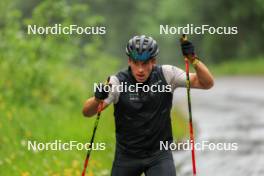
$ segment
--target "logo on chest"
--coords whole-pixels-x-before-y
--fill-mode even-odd
[[[139,93],[137,92],[133,93],[129,93],[129,100],[132,101],[139,101],[140,100]]]

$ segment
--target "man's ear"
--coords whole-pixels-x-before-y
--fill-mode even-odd
[[[128,64],[130,67],[132,60],[131,58],[128,58]]]
[[[153,65],[156,65],[156,58],[153,58],[151,61]]]

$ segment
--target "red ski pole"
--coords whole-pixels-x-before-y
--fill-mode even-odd
[[[82,172],[82,176],[85,176],[86,170],[88,166],[89,162],[90,154],[92,149],[91,148],[94,141],[95,135],[99,121],[101,113],[103,109],[103,101],[101,101],[98,106],[97,111],[97,115],[94,126],[92,137],[89,144],[90,144],[88,150],[84,164],[84,167]],[[110,78],[109,76],[105,84],[108,84],[110,80]]]
[[[196,176],[196,167],[195,152],[194,143],[195,145],[194,139],[193,128],[192,117],[191,100],[190,91],[190,87],[191,81],[190,83],[189,68],[189,61],[187,57],[185,55],[185,61],[186,77],[186,84],[187,92],[188,104],[189,120],[190,139],[191,143],[192,165],[193,175]],[[187,38],[185,34],[183,34],[182,40],[181,42],[187,41]]]
[[[100,117],[100,116],[102,109],[103,105],[103,101],[101,102],[100,103],[97,110],[97,115],[96,120],[94,126],[92,137],[89,144],[90,144],[88,150],[84,164],[84,167],[82,172],[82,176],[85,176],[86,170],[88,166],[89,162],[90,154],[92,149],[91,148],[94,141],[94,139],[97,128]]]

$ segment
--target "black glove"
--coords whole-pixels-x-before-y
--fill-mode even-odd
[[[191,42],[187,41],[183,41],[181,44],[181,46],[182,52],[184,56],[192,55],[193,57],[195,55],[194,48],[193,44]]]
[[[109,86],[111,85],[106,85],[102,83],[100,83],[96,88],[94,95],[95,97],[96,98],[100,100],[103,100],[107,98],[108,97],[110,89],[109,88],[105,88],[105,86]],[[109,91],[107,91],[108,89]]]

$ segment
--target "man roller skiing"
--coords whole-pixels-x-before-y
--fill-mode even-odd
[[[159,50],[158,46],[155,40],[150,37],[142,35],[140,36],[135,36],[129,40],[126,49],[126,53],[128,56],[128,68],[110,77],[109,84],[114,88],[109,92],[104,89],[96,88],[94,97],[89,98],[85,103],[83,109],[84,116],[91,117],[96,114],[100,102],[103,102],[103,109],[112,103],[114,104],[114,111],[116,131],[116,149],[115,156],[112,168],[111,176],[139,176],[143,173],[147,176],[176,176],[176,172],[171,151],[167,150],[160,150],[160,143],[165,142],[172,143],[173,141],[170,113],[172,106],[173,91],[177,88],[186,86],[186,73],[181,69],[171,65],[156,65],[156,61]],[[188,58],[195,70],[195,73],[190,73],[191,88],[208,89],[214,85],[213,77],[206,66],[194,55],[194,47],[191,42],[186,42],[181,45],[184,56]],[[135,92],[130,89],[126,89],[129,91],[121,91],[117,89],[118,85],[133,86],[137,85],[139,88]],[[165,91],[162,89],[148,91],[144,91],[142,87],[153,87],[153,85],[163,87],[169,86],[170,90]]]

